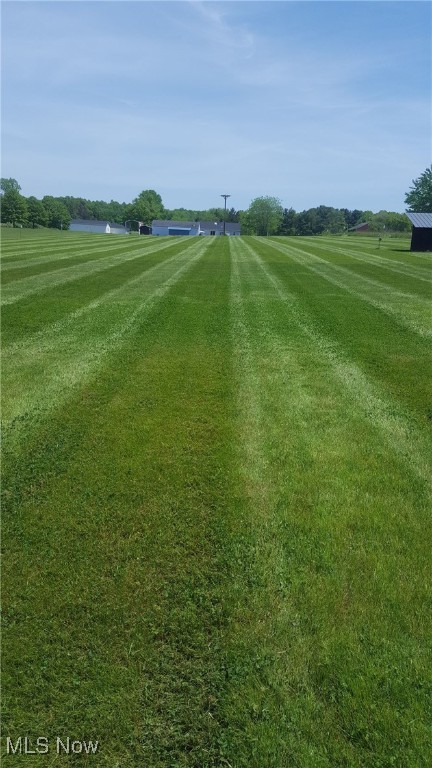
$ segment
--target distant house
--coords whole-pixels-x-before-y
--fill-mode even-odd
[[[212,222],[206,221],[202,222],[182,221],[160,220],[154,220],[152,223],[152,235],[167,236],[167,235],[180,236],[184,235],[188,236],[207,235],[211,236],[222,235],[224,230],[224,226],[223,222]],[[235,235],[240,236],[241,232],[240,224],[236,223],[226,222],[225,227],[225,231],[226,235],[233,236]]]
[[[369,231],[369,223],[367,222],[362,222],[352,227],[348,230],[349,232],[358,233],[360,234],[365,233]]]
[[[410,251],[432,251],[432,213],[410,212],[405,213],[413,225],[412,232],[411,244]]]
[[[106,221],[93,220],[73,219],[68,230],[78,232],[78,231],[97,234],[128,234],[128,230],[122,225],[115,223],[110,223]]]
[[[217,222],[205,221],[200,223],[200,230],[199,234],[204,235],[222,235],[224,230],[223,222]],[[233,236],[241,236],[241,227],[239,223],[225,222],[225,231],[226,235]]]

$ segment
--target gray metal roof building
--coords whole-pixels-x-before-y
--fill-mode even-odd
[[[189,221],[167,220],[153,220],[152,225],[152,235],[219,235],[223,234],[224,228],[223,222],[203,221]],[[225,222],[225,233],[232,236],[241,234],[241,227],[239,223]]]
[[[111,223],[105,220],[93,220],[73,219],[70,224],[69,231],[80,231],[89,233],[100,234],[108,233],[115,234],[128,234],[128,230],[123,225],[115,223]]]
[[[426,212],[406,212],[407,216],[413,225],[410,251],[432,251],[432,213]]]

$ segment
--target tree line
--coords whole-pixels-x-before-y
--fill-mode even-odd
[[[164,207],[161,196],[153,190],[144,190],[130,203],[111,201],[92,201],[84,198],[69,196],[44,196],[41,200],[33,196],[27,198],[21,195],[21,187],[15,179],[2,178],[0,182],[1,194],[1,223],[9,223],[14,226],[45,227],[63,229],[68,229],[72,219],[99,220],[125,225],[132,230],[137,230],[140,222],[149,225],[155,219],[189,220],[196,221],[210,220],[222,221],[225,209],[216,207],[205,210],[194,210],[183,208],[169,210]],[[240,213],[231,208],[226,213],[226,222],[238,222]]]
[[[382,210],[377,213],[355,209],[337,208],[322,205],[299,212],[291,208],[284,208],[281,201],[276,197],[262,196],[254,199],[247,210],[242,211],[231,208],[225,212],[221,206],[203,210],[195,210],[183,208],[166,209],[159,194],[154,190],[144,190],[130,203],[111,201],[94,201],[72,196],[61,197],[45,196],[41,199],[31,196],[26,198],[22,195],[19,183],[13,178],[2,178],[0,182],[1,198],[1,222],[21,226],[68,229],[72,219],[102,220],[112,223],[125,224],[132,230],[137,230],[140,222],[150,226],[154,219],[166,219],[182,221],[222,221],[225,215],[227,222],[241,222],[242,234],[271,235],[303,235],[338,234],[348,231],[360,223],[368,223],[370,231],[381,232],[387,231],[398,232],[410,231],[410,222],[404,214]],[[412,186],[405,196],[405,203],[411,211],[432,212],[432,166],[412,182]]]
[[[339,209],[323,205],[298,212],[291,208],[283,208],[281,203],[277,198],[261,197],[253,200],[248,210],[241,213],[240,218],[243,234],[295,236],[293,235],[310,236],[324,234],[339,234],[348,231],[357,225],[366,222],[370,231],[381,232],[387,231],[396,232],[410,231],[411,224],[405,214],[396,213],[383,210],[377,213],[355,209],[351,210],[345,208]]]

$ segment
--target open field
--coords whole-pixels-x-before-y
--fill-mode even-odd
[[[3,735],[100,741],[96,755],[6,755],[4,766],[80,765],[107,768],[424,768],[432,764],[431,541],[431,255],[409,253],[409,241],[350,238],[139,238],[9,230],[3,232]]]

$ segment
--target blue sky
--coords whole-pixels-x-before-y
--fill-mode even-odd
[[[431,7],[428,2],[327,0],[294,2],[231,0],[227,1],[89,2],[28,2],[2,2],[2,176],[17,178],[25,195],[71,195],[94,199],[130,201],[143,189],[152,188],[161,194],[165,206],[203,209],[221,204],[220,193],[231,193],[230,203],[237,209],[246,209],[255,196],[272,195],[299,211],[319,204],[373,210],[404,210],[404,198],[413,178],[417,178],[431,162]]]

